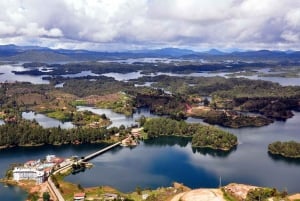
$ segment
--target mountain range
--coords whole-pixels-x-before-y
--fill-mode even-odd
[[[189,49],[169,48],[145,50],[140,50],[116,52],[103,52],[83,50],[54,49],[46,48],[48,47],[30,46],[4,45],[0,45],[0,61],[24,61],[47,62],[55,62],[78,61],[98,60],[105,59],[118,59],[135,58],[152,57],[188,59],[203,59],[217,61],[233,60],[234,61],[264,61],[287,62],[300,62],[300,51],[273,51],[269,50],[247,51],[223,52],[216,49],[212,49],[208,51],[198,52]]]

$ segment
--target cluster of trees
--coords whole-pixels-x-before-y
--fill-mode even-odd
[[[144,73],[170,72],[177,73],[189,73],[196,72],[209,71],[224,70],[224,64],[213,63],[209,64],[198,64],[200,63],[193,64],[189,64],[178,62],[177,65],[164,63],[143,63],[146,65],[141,65],[141,62],[137,62],[130,64],[120,63],[116,62],[112,63],[90,62],[67,63],[65,64],[52,64],[36,63],[26,63],[22,65],[25,67],[37,67],[41,66],[50,67],[54,70],[50,72],[42,72],[35,70],[29,70],[21,73],[25,74],[34,75],[60,75],[74,73],[79,73],[82,71],[90,70],[94,73],[100,74],[113,72],[120,73],[126,73],[140,71]],[[268,65],[264,64],[252,63],[253,64],[245,63],[240,63],[238,64],[232,63],[230,69],[241,69],[245,67]],[[98,60],[98,58],[93,58],[93,60]],[[119,54],[115,56],[120,56]]]
[[[284,142],[276,141],[278,142],[274,142],[268,145],[268,151],[272,154],[281,155],[285,157],[294,158],[300,158],[300,143],[293,141]]]
[[[110,136],[118,132],[124,133],[125,127],[116,128],[116,127],[108,129],[104,128],[90,128],[80,127],[72,129],[61,129],[60,127],[54,128],[44,128],[37,123],[26,120],[19,120],[18,122],[12,123],[7,123],[1,126],[0,127],[0,146],[14,146],[48,144],[64,144],[77,142],[78,143],[90,143],[104,141],[110,139]]]
[[[235,128],[246,127],[258,127],[262,126],[267,125],[273,122],[274,121],[263,116],[250,116],[240,113],[233,111],[225,111],[227,112],[220,110],[209,110],[207,111],[199,111],[194,112],[191,116],[203,118],[204,122],[211,124],[216,124],[221,125],[225,127]]]
[[[300,87],[296,86],[282,86],[276,83],[260,80],[251,80],[243,78],[233,78],[227,79],[223,77],[176,77],[176,80],[174,77],[163,75],[154,77],[148,76],[149,77],[144,77],[134,80],[136,82],[154,82],[153,86],[166,89],[170,91],[174,94],[178,94],[182,97],[192,94],[200,96],[205,96],[209,95],[213,97],[213,101],[211,103],[212,108],[219,108],[231,110],[236,109],[243,111],[256,112],[268,117],[281,120],[289,118],[293,116],[291,110],[299,110],[300,108],[299,102],[300,98]]]
[[[171,117],[172,118],[180,120],[185,118],[185,114],[184,113],[186,100],[182,97],[181,96],[169,95],[163,93],[158,95],[159,91],[159,89],[155,94],[153,93],[138,93],[135,98],[135,104],[134,102],[135,107],[149,107],[151,112],[152,112],[159,115],[170,115]]]
[[[145,123],[143,124],[144,130],[147,134],[149,138],[152,138],[161,136],[165,135],[166,136],[175,136],[192,137],[196,132],[200,124],[191,124],[187,123],[184,121],[179,121],[167,118],[161,117],[159,118],[152,118],[146,119]]]
[[[230,150],[232,148],[237,145],[237,137],[232,134],[226,132],[222,130],[212,126],[207,126],[199,124],[195,124],[187,123],[183,121],[177,121],[172,119],[166,118],[154,118],[148,119],[143,123],[144,130],[148,135],[149,138],[152,138],[165,135],[168,136],[175,136],[192,137],[192,147],[206,147],[214,149],[226,150]]]
[[[110,78],[103,76],[99,76],[101,77],[97,77],[97,80],[91,81],[90,80],[83,77],[77,78],[68,79],[64,79],[59,82],[64,82],[64,86],[59,90],[61,90],[67,93],[73,94],[79,97],[83,97],[93,95],[103,95],[120,92],[134,87],[131,83],[117,81],[112,78]]]
[[[227,151],[231,149],[237,145],[237,137],[234,135],[224,131],[212,126],[199,126],[199,127],[195,135],[193,136],[192,141],[192,146],[195,147],[199,147],[203,148],[205,147],[223,150]]]

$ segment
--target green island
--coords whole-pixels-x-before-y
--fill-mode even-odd
[[[280,155],[287,158],[294,158],[299,159],[300,157],[300,143],[298,142],[292,141],[284,142],[276,141],[278,142],[274,142],[268,145],[268,152],[275,155]]]
[[[213,126],[209,126],[198,124],[187,123],[183,121],[178,121],[166,118],[151,118],[144,121],[142,125],[144,127],[144,131],[149,138],[157,137],[166,135],[167,136],[175,136],[192,137],[192,147],[209,148],[219,150],[228,151],[235,147],[238,143],[237,141],[237,137],[229,133],[217,128]]]

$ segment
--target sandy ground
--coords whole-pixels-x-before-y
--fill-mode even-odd
[[[232,183],[224,187],[225,191],[230,194],[237,198],[239,200],[245,200],[247,196],[248,191],[259,187],[255,186],[251,186],[251,185],[238,184]]]
[[[223,198],[223,194],[221,190],[217,189],[195,189],[197,190],[192,190],[188,192],[179,194],[174,197],[173,198],[171,201],[210,201],[225,201]]]
[[[300,193],[289,196],[289,199],[293,201],[294,200],[300,200],[300,194],[298,194]]]

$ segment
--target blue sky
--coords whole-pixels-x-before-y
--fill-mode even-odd
[[[109,51],[116,50],[173,47],[189,48],[196,50],[204,50],[212,48],[227,49],[235,48],[246,49],[277,49],[281,50],[294,49],[299,49],[300,35],[300,1],[296,0],[53,0],[49,1],[39,0],[1,0],[0,5],[2,9],[0,13],[0,44],[37,45],[56,48],[104,50]]]

